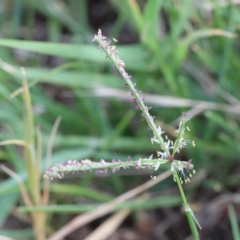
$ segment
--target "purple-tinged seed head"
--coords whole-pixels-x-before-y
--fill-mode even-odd
[[[191,165],[192,160],[191,158],[186,164],[186,168],[189,172],[193,167],[192,163]]]
[[[139,170],[139,166],[138,162],[135,162],[134,164],[137,170],[138,168]]]
[[[59,163],[55,166],[59,169],[63,169],[65,167],[60,163]]]
[[[130,80],[132,77],[132,76],[127,74],[126,79]]]
[[[107,48],[111,43],[111,40],[107,40],[105,43],[105,47]]]
[[[100,162],[103,166],[104,165],[106,164],[104,160],[102,158]]]
[[[187,120],[185,121],[189,120],[190,114],[188,113],[184,113],[183,111],[182,116],[182,120]]]
[[[119,60],[118,63],[119,66],[123,68],[125,67],[125,63],[121,60]]]
[[[98,38],[95,34],[92,40],[92,42],[98,41],[97,40]]]

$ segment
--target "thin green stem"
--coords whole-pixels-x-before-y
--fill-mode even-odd
[[[194,216],[191,209],[190,208],[188,204],[183,190],[181,181],[175,168],[174,173],[174,178],[176,179],[181,196],[184,204],[184,206],[188,220],[189,224],[194,240],[198,240],[200,239],[199,236],[195,222]]]

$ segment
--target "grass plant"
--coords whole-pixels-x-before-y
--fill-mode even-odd
[[[201,228],[194,215],[192,210],[188,204],[183,190],[181,185],[184,183],[190,182],[190,178],[195,172],[191,161],[185,162],[175,159],[175,154],[180,152],[182,148],[186,147],[189,142],[191,144],[195,147],[194,141],[186,140],[184,135],[187,128],[190,132],[190,130],[186,125],[190,114],[184,113],[180,122],[178,130],[176,130],[177,134],[177,138],[174,143],[172,141],[163,139],[163,132],[160,126],[157,127],[154,122],[155,117],[150,115],[149,110],[152,109],[144,104],[144,99],[140,96],[141,92],[135,88],[136,84],[131,81],[131,77],[125,70],[125,64],[120,58],[116,46],[111,45],[111,40],[101,34],[103,33],[99,30],[97,35],[94,35],[93,42],[97,41],[99,45],[98,47],[103,50],[114,65],[116,73],[120,75],[125,82],[125,85],[129,88],[132,99],[136,109],[141,111],[142,119],[147,122],[149,128],[153,133],[153,137],[151,138],[151,142],[160,145],[160,151],[157,151],[158,159],[152,159],[152,155],[147,159],[142,159],[132,162],[130,158],[126,161],[117,160],[113,159],[112,163],[106,163],[103,159],[98,163],[87,159],[80,162],[74,160],[70,160],[66,163],[62,164],[58,164],[48,169],[44,177],[53,179],[55,177],[63,178],[65,172],[70,172],[74,173],[76,171],[96,170],[96,173],[102,172],[107,173],[110,168],[113,173],[121,169],[126,169],[130,167],[135,167],[136,169],[143,168],[148,168],[151,170],[157,171],[162,164],[168,164],[173,174],[173,179],[177,182],[184,204],[184,206],[189,223],[194,239],[199,239],[198,232],[195,223]],[[118,41],[113,38],[114,43]]]

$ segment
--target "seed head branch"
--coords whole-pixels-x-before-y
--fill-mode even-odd
[[[48,168],[44,176],[46,178],[52,179],[56,177],[62,179],[65,173],[71,173],[73,174],[80,171],[96,171],[96,174],[102,173],[107,174],[109,169],[114,173],[118,171],[122,168],[123,169],[127,169],[131,167],[138,169],[146,169],[155,170],[155,171],[159,168],[161,164],[170,163],[165,159],[152,159],[152,155],[148,158],[140,159],[133,162],[129,156],[127,161],[115,160],[113,158],[112,162],[105,162],[103,159],[99,162],[95,162],[87,159],[80,161],[74,160],[70,160],[65,163],[59,163],[52,167]],[[172,172],[176,171],[179,172],[180,176],[185,176],[185,169],[189,174],[191,178],[190,170],[194,174],[193,166],[190,162],[186,162],[177,160],[173,160],[172,167]]]
[[[140,92],[142,91],[139,91],[135,88],[136,84],[131,81],[131,75],[130,75],[126,72],[124,68],[125,66],[124,62],[119,58],[118,51],[116,50],[116,46],[111,46],[111,40],[106,38],[107,37],[103,36],[101,30],[99,30],[97,35],[95,35],[92,41],[97,41],[99,44],[99,48],[103,49],[103,50],[107,55],[110,59],[114,65],[116,69],[118,74],[120,74],[122,78],[126,81],[126,85],[130,90],[132,96],[132,100],[136,106],[134,107],[138,110],[141,110],[143,119],[147,122],[149,127],[153,132],[154,133],[153,140],[152,142],[156,142],[156,143],[160,144],[161,149],[162,149],[167,157],[171,156],[170,155],[169,147],[168,149],[169,144],[165,143],[161,135],[163,133],[159,125],[157,128],[154,122],[154,116],[149,115],[149,109],[150,111],[151,107],[147,107],[144,103],[144,98],[140,98]]]

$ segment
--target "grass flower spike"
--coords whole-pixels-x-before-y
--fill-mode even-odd
[[[111,40],[102,35],[101,29],[99,30],[97,35],[95,35],[92,41],[100,43],[99,44],[98,48],[103,50],[114,64],[116,72],[118,73],[125,82],[125,84],[129,89],[131,93],[132,99],[136,109],[141,111],[143,119],[146,121],[154,136],[151,139],[152,144],[155,143],[159,144],[160,149],[157,153],[158,159],[152,159],[152,156],[148,158],[140,159],[136,161],[132,161],[129,157],[128,161],[114,160],[110,163],[103,160],[99,162],[94,162],[88,159],[80,161],[70,160],[66,163],[56,165],[48,169],[44,176],[51,179],[55,177],[61,178],[68,172],[84,171],[89,170],[89,171],[94,170],[98,173],[102,172],[107,174],[109,167],[113,173],[121,169],[125,169],[130,167],[141,168],[147,168],[157,171],[161,164],[170,163],[170,168],[174,175],[176,171],[180,178],[182,183],[186,183],[190,181],[188,176],[192,177],[193,169],[193,165],[190,160],[188,162],[176,160],[174,158],[175,153],[179,152],[183,147],[192,142],[185,139],[184,136],[186,128],[186,123],[190,117],[187,113],[183,113],[183,115],[179,125],[178,133],[178,137],[174,143],[169,140],[164,141],[162,134],[164,133],[160,127],[155,125],[154,120],[154,116],[150,115],[149,110],[152,109],[144,104],[144,100],[140,95],[141,91],[136,89],[136,83],[131,82],[131,76],[126,72],[124,63],[120,58],[116,46],[111,45]],[[112,39],[115,43],[118,40]],[[177,179],[175,175],[173,179]]]

